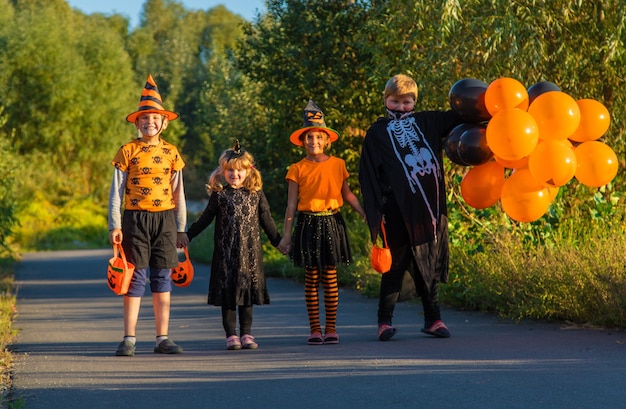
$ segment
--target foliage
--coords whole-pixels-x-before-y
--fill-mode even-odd
[[[108,229],[106,209],[89,197],[72,199],[62,206],[58,206],[51,202],[41,193],[37,193],[33,200],[19,213],[20,224],[14,231],[12,235],[15,244],[23,251],[72,249],[81,248],[104,248],[109,246],[107,233]]]
[[[10,229],[17,224],[18,220],[15,215],[17,206],[15,198],[16,192],[16,187],[15,178],[20,168],[20,163],[9,140],[1,130],[0,133],[0,149],[6,154],[4,159],[0,164],[0,173],[5,176],[0,179],[0,256],[6,256],[12,252],[8,244],[10,237]],[[3,113],[4,109],[0,106],[0,128],[6,121],[6,117]]]
[[[484,249],[473,252],[463,245],[453,245],[450,283],[442,287],[442,300],[458,308],[494,312],[506,319],[552,319],[596,326],[622,328],[626,326],[626,274],[623,263],[623,241],[626,237],[626,232],[623,227],[624,214],[620,214],[620,221],[610,226],[595,224],[592,232],[587,232],[582,236],[585,240],[574,246],[566,237],[553,237],[548,245],[529,247],[527,233],[523,229],[501,230],[492,239],[483,241]]]
[[[64,1],[32,1],[16,2],[13,18],[0,28],[0,40],[4,45],[0,50],[0,93],[3,97],[8,121],[2,128],[11,138],[12,143],[23,161],[39,164],[25,167],[23,177],[19,178],[20,198],[30,198],[34,191],[41,189],[55,193],[55,200],[62,201],[75,195],[98,193],[109,161],[115,148],[128,137],[123,130],[121,122],[110,118],[122,118],[130,103],[129,94],[130,68],[127,55],[123,52],[123,36],[101,16],[86,17],[72,13]]]
[[[0,258],[0,407],[4,407],[7,401],[6,397],[12,382],[11,378],[13,357],[9,347],[13,342],[17,334],[17,330],[12,326],[16,311],[16,297],[14,293],[13,265],[14,258]]]

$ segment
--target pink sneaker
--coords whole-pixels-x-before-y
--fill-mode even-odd
[[[227,345],[227,350],[240,350],[242,347],[239,337],[237,335],[233,335],[229,337],[228,337],[226,341]]]
[[[323,341],[322,334],[318,332],[314,332],[313,334],[312,332],[308,338],[307,343],[310,345],[322,345],[323,343]]]
[[[450,337],[450,332],[446,325],[440,320],[436,320],[430,327],[421,329],[421,332],[432,335],[439,338],[446,338]]]
[[[332,332],[333,333],[326,333],[324,337],[323,342],[325,344],[339,344],[339,337],[336,333]]]
[[[381,341],[387,341],[393,337],[396,334],[397,330],[396,328],[388,324],[379,324],[378,329],[378,339]]]
[[[254,337],[248,334],[246,334],[241,337],[241,347],[244,349],[257,349],[259,344],[255,342]]]

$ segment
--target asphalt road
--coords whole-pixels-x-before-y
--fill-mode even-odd
[[[209,267],[196,265],[196,278],[190,287],[174,289],[170,336],[185,349],[184,355],[154,355],[154,324],[149,296],[144,299],[139,323],[137,355],[133,357],[113,356],[122,335],[122,300],[106,287],[105,274],[109,249],[26,254],[17,270],[18,300],[16,359],[14,382],[15,396],[24,399],[26,409],[89,408],[222,408],[227,409],[281,408],[391,408],[456,409],[515,408],[626,408],[626,335],[623,331],[567,329],[558,323],[531,322],[513,323],[484,314],[443,310],[443,317],[453,335],[448,339],[437,339],[421,333],[421,305],[399,303],[394,321],[400,331],[390,342],[379,342],[376,337],[376,300],[365,298],[351,291],[341,291],[338,321],[339,345],[307,346],[308,327],[302,286],[287,280],[269,279],[271,305],[255,307],[253,333],[260,345],[258,350],[226,351],[219,307],[206,306]]]

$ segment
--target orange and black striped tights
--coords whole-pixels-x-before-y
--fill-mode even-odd
[[[311,334],[316,333],[322,333],[320,318],[320,308],[318,292],[319,285],[321,279],[324,290],[325,328],[325,334],[336,333],[336,323],[339,295],[338,290],[337,271],[335,266],[329,266],[320,273],[318,269],[311,270],[307,269],[305,273],[305,298],[310,325]]]

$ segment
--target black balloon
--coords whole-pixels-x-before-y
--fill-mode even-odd
[[[471,128],[475,124],[466,123],[462,123],[451,130],[448,134],[444,144],[444,149],[449,159],[454,163],[463,166],[468,166],[469,164],[462,161],[458,154],[458,148],[463,132],[467,129]]]
[[[560,87],[553,83],[549,81],[542,81],[536,83],[527,89],[528,94],[529,98],[529,104],[540,95],[547,92],[554,91],[561,91]]]
[[[486,134],[486,126],[478,124],[476,124],[466,129],[465,129],[461,135],[457,149],[457,155],[461,161],[471,166],[475,166],[483,164],[489,161],[494,155],[487,143]]]
[[[479,123],[489,120],[491,116],[485,106],[484,98],[488,85],[484,82],[478,79],[466,78],[458,81],[452,86],[449,92],[449,101],[452,109],[458,113],[465,122]]]

